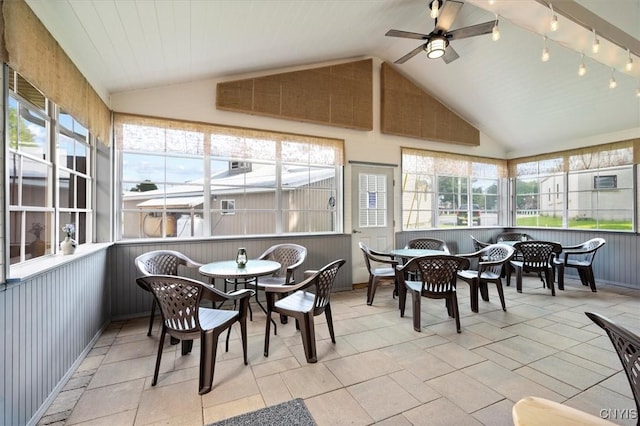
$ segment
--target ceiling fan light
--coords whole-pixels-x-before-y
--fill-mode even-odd
[[[424,49],[426,51],[428,59],[436,59],[442,57],[449,42],[443,37],[432,37],[429,41],[425,46]]]

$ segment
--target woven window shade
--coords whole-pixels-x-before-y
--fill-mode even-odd
[[[115,113],[114,118],[116,149],[137,149],[149,151],[161,151],[168,148],[159,148],[160,139],[166,142],[166,136],[163,131],[185,132],[195,140],[202,140],[202,151],[207,152],[213,157],[230,158],[240,160],[281,160],[294,163],[344,166],[344,140],[275,132],[244,128],[143,116]],[[138,145],[129,132],[124,138],[128,127],[148,127],[141,133],[150,132],[146,135],[158,135],[151,138],[141,139]],[[185,148],[191,153],[194,147]],[[130,146],[133,142],[137,146]]]
[[[411,148],[402,148],[402,156],[411,156],[415,158],[424,158],[428,161],[418,161],[414,166],[417,170],[407,170],[403,161],[403,170],[422,173],[479,177],[495,177],[502,178],[507,177],[507,161],[505,160],[476,156],[462,155],[436,151],[415,149]],[[491,176],[492,175],[495,171],[495,175]]]
[[[109,109],[59,45],[23,0],[0,0],[2,24],[0,34],[0,54],[3,62],[8,64],[23,77],[40,90],[50,99],[88,128],[102,143],[109,145],[111,140],[110,135],[111,114]]]
[[[561,166],[556,171],[563,172],[579,170],[602,168],[615,166],[635,164],[640,164],[640,139],[632,139],[628,140],[582,148],[538,155],[508,160],[509,175],[514,177],[518,175],[518,166],[527,163],[541,163],[550,160],[561,161]],[[553,172],[550,170],[539,170],[540,173]]]

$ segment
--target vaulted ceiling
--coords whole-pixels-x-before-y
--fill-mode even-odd
[[[419,45],[422,41],[384,36],[390,28],[427,34],[435,27],[424,0],[28,0],[30,6],[103,98],[119,92],[209,78],[232,78],[238,75],[346,60],[373,57],[392,63]],[[576,23],[558,12],[560,28],[555,32],[550,31],[549,24],[552,14],[546,2],[534,0],[466,0],[450,29],[491,21],[498,16],[501,39],[494,42],[490,34],[451,42],[460,58],[448,64],[439,59],[431,61],[423,52],[396,68],[501,146],[508,157],[565,149],[598,142],[640,137],[640,38],[640,0],[550,0],[559,12],[566,6],[586,9],[589,20],[596,20],[601,48],[597,54],[592,53],[592,22]],[[550,56],[548,63],[540,61],[545,37]],[[582,52],[587,75],[577,76]],[[618,84],[615,89],[608,88],[612,74]],[[634,66],[630,71],[624,69],[630,55]]]

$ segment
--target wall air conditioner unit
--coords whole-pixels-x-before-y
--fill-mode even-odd
[[[231,215],[235,214],[235,200],[221,200],[221,214],[224,215]]]

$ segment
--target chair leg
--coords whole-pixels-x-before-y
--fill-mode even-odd
[[[564,265],[562,264],[558,265],[557,264],[558,274],[558,289],[560,290],[564,290]]]
[[[247,349],[247,330],[246,317],[240,319],[241,336],[243,351],[244,364],[248,366]]]
[[[159,344],[156,362],[153,379],[152,382],[152,386],[156,386],[159,370],[164,344],[165,337],[166,333],[166,329],[164,325],[163,324],[162,328]]]
[[[488,288],[487,283],[488,282],[480,280],[478,286],[480,293],[481,296],[484,301],[489,301],[489,299]]]
[[[199,383],[199,394],[202,395],[208,393],[212,388],[214,374],[217,349],[217,345],[219,333],[212,330],[201,333],[201,351],[200,360]]]
[[[551,291],[552,296],[555,296],[555,287],[554,282],[552,278],[552,272],[551,268],[548,268],[545,273],[546,274],[547,282],[548,287],[552,290]]]
[[[503,288],[502,283],[500,277],[496,282],[496,286],[501,303],[502,308],[506,313],[506,306]]]
[[[518,293],[522,293],[522,268],[518,267],[513,268],[516,270],[516,285],[517,291]]]
[[[590,287],[592,292],[597,292],[595,281],[595,277],[593,271],[591,267],[590,267],[586,270],[587,272],[588,278]]]
[[[302,337],[303,346],[305,353],[306,358],[308,363],[317,363],[314,323],[313,314],[314,313],[310,312],[303,315],[301,319],[301,325],[300,329]]]
[[[419,292],[411,291],[412,298],[413,314],[413,322],[414,330],[418,332],[422,331],[421,330],[421,295]]]
[[[579,268],[578,269],[579,276],[583,286],[588,286],[588,280],[585,269]]]
[[[504,272],[505,270],[506,284],[508,286],[510,286],[511,278],[512,266],[508,263],[506,263],[503,267]]]
[[[153,322],[154,322],[156,306],[156,303],[155,296],[152,301],[152,305],[151,310],[149,325],[147,336],[151,336],[152,332]]]
[[[182,340],[181,349],[181,353],[182,355],[186,355],[191,352],[193,345],[193,340]]]
[[[372,305],[374,292],[375,292],[374,287],[374,280],[373,275],[370,274],[367,287],[367,305]]]
[[[331,309],[330,304],[326,304],[328,305],[325,308],[325,315],[331,339],[334,344],[336,343],[333,325]]]
[[[400,317],[404,317],[405,310],[406,304],[406,292],[407,290],[405,285],[401,284],[399,288],[399,295],[398,297],[399,301]]]
[[[477,313],[479,311],[478,294],[478,288],[477,281],[478,280],[474,279],[470,282],[469,281],[470,289],[471,309],[472,311]]]
[[[271,311],[269,310],[267,311],[266,324],[265,334],[264,349],[264,356],[268,358],[269,346],[270,330],[271,320],[270,322],[271,316]]]
[[[456,292],[452,292],[450,298],[450,304],[455,318],[456,326],[457,333],[461,333],[460,317],[458,308],[457,297]]]

